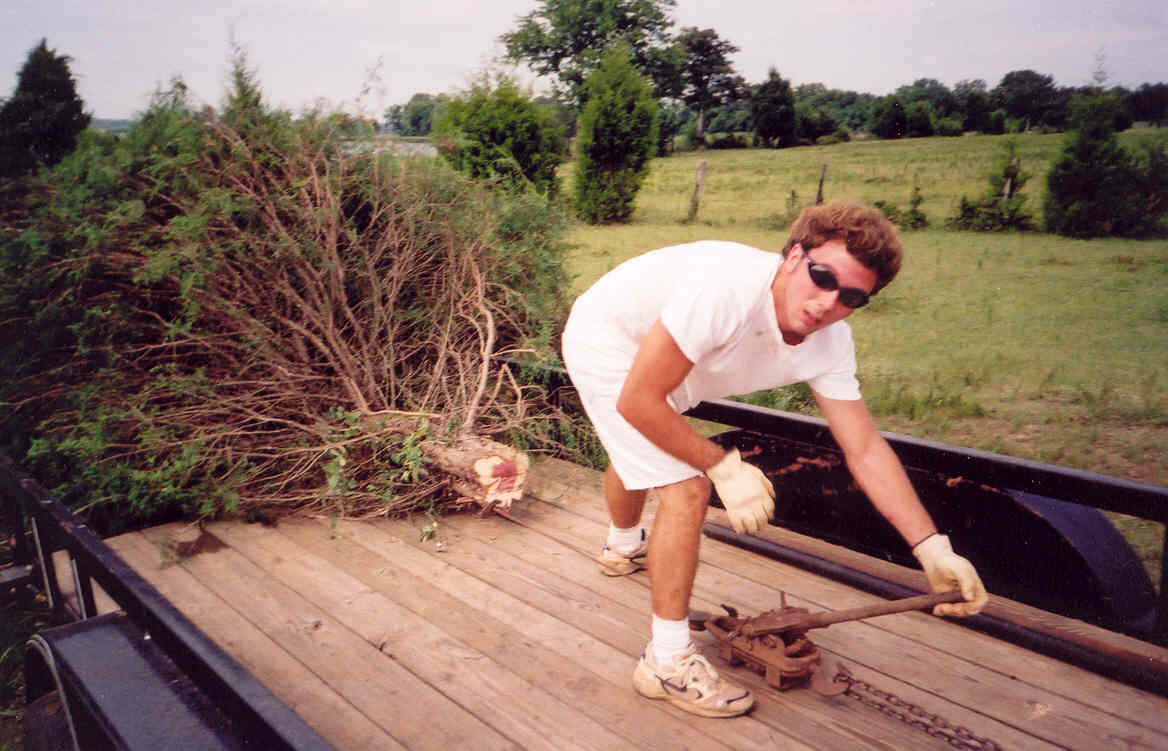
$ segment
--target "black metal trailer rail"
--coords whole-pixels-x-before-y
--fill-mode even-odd
[[[881,431],[883,436],[906,467],[925,468],[940,475],[973,479],[981,483],[1093,509],[1116,512],[1166,525],[1161,551],[1161,576],[1150,627],[1135,635],[1161,645],[1168,644],[1168,541],[1168,488],[1109,476]],[[824,419],[775,410],[725,399],[701,402],[685,414],[690,417],[835,451],[839,449]],[[564,397],[575,390],[566,371],[559,367],[536,366],[505,358],[505,363],[528,381],[542,386],[552,393],[554,402],[570,412],[575,400]]]
[[[332,748],[318,734],[118,556],[89,527],[77,519],[66,507],[7,457],[0,454],[0,494],[14,532],[16,569],[28,576],[30,584],[42,590],[51,606],[59,613],[68,609],[59,587],[52,553],[66,550],[78,598],[78,612],[65,614],[84,622],[97,621],[93,582],[97,582],[127,615],[129,620],[184,674],[225,719],[232,738],[224,738],[221,747],[230,748],[240,743],[245,747],[277,751],[327,750]],[[168,748],[186,748],[181,738],[170,738]],[[137,706],[124,706],[124,711],[141,721]],[[119,621],[111,627],[124,630],[126,626]],[[22,533],[28,523],[31,541]],[[105,747],[103,740],[90,747]],[[102,655],[95,655],[95,667]],[[84,673],[77,678],[84,683]]]

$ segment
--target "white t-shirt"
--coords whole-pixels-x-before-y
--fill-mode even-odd
[[[806,381],[817,393],[832,399],[855,400],[860,398],[851,328],[842,320],[813,333],[797,346],[785,344],[780,333],[770,287],[782,259],[780,255],[733,242],[701,241],[651,251],[620,264],[591,287],[575,302],[565,337],[582,338],[594,356],[601,356],[608,362],[591,364],[589,371],[612,373],[623,381],[642,340],[658,317],[694,367],[670,398],[674,408],[681,413],[705,399],[722,398]]]

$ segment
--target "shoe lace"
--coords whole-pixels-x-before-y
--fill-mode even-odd
[[[716,670],[703,655],[695,653],[680,659],[677,664],[678,670],[676,677],[680,684],[685,686],[696,685],[703,693],[712,694],[719,690],[720,677]]]

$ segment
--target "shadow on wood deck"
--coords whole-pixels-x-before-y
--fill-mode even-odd
[[[720,664],[708,633],[694,636],[715,665],[755,691],[759,703],[749,716],[728,720],[701,719],[637,696],[630,686],[631,671],[649,635],[649,581],[644,573],[617,579],[600,576],[592,559],[607,528],[598,474],[553,459],[534,466],[528,496],[512,510],[523,523],[458,515],[441,519],[436,539],[420,541],[422,521],[340,521],[295,518],[271,527],[238,523],[213,524],[192,555],[174,557],[170,541],[183,529],[173,524],[109,539],[111,547],[338,749],[896,749],[952,749],[947,742],[847,696],[824,698],[804,688],[781,692],[766,687],[760,676]],[[829,663],[844,663],[856,677],[1007,749],[1168,749],[1168,700],[919,612],[837,625],[810,633]],[[716,613],[725,602],[749,614],[778,606],[781,588],[791,604],[819,611],[870,604],[876,598],[841,584],[706,538],[692,605]]]

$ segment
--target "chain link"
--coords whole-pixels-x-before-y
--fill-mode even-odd
[[[833,681],[848,684],[846,695],[898,721],[902,722],[931,736],[944,739],[950,746],[971,751],[1002,751],[1001,746],[994,741],[976,735],[967,728],[955,725],[939,716],[852,676],[844,666],[840,665]]]

